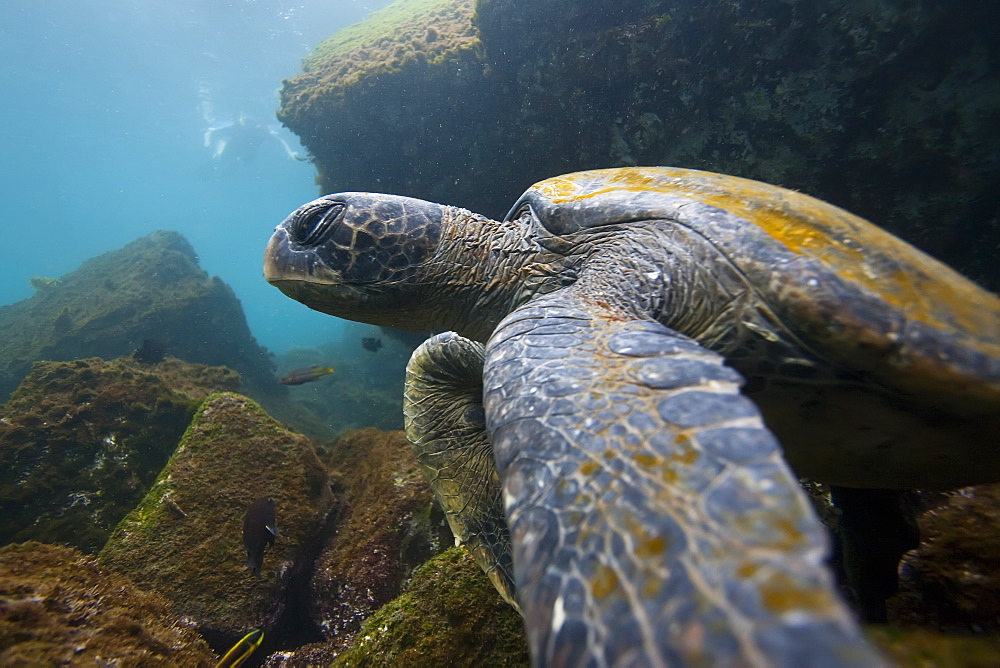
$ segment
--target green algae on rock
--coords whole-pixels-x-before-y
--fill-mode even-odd
[[[403,594],[383,607],[366,621],[353,646],[334,660],[333,666],[483,665],[496,666],[529,666],[529,658],[520,616],[502,599],[465,549],[455,546],[418,568]]]
[[[217,277],[211,277],[198,266],[197,255],[185,238],[177,232],[158,231],[85,262],[77,269],[59,278],[58,288],[43,290],[15,304],[0,306],[0,400],[4,399],[26,375],[32,363],[39,360],[71,360],[97,356],[108,359],[130,354],[145,338],[164,341],[167,353],[190,362],[227,366],[241,373],[244,393],[264,394],[273,390],[273,363],[251,335],[239,302],[231,288]]]
[[[174,614],[189,616],[222,644],[235,642],[252,628],[265,630],[265,645],[293,611],[285,602],[289,587],[310,565],[318,548],[317,542],[334,502],[327,474],[308,439],[283,427],[251,400],[235,393],[213,394],[202,403],[176,451],[143,501],[120,522],[99,557],[105,564],[169,598]],[[253,499],[270,495],[276,499],[279,537],[265,555],[261,581],[247,569],[241,529],[246,507]]]
[[[0,666],[86,665],[177,666],[212,665],[217,659],[195,628],[172,613],[166,600],[154,593],[143,591],[128,579],[99,565],[96,560],[68,547],[29,542],[0,548]]]
[[[305,72],[284,83],[279,119],[300,136],[314,158],[324,187],[335,182],[340,190],[382,188],[398,192],[410,192],[410,176],[434,161],[429,146],[438,151],[469,156],[467,143],[477,136],[479,119],[493,120],[486,111],[496,100],[481,97],[477,82],[484,76],[477,35],[472,22],[474,0],[401,0],[329,38],[304,64]],[[442,135],[438,121],[413,123],[414,118],[434,118],[444,107],[461,119],[461,142]],[[375,146],[394,146],[395,162],[389,165],[381,153],[373,161],[366,158]],[[435,175],[431,181],[441,180],[441,196],[448,194],[445,187],[455,176]],[[452,131],[458,131],[453,123],[448,123]]]
[[[1000,639],[994,636],[946,635],[933,630],[911,627],[898,628],[882,626],[865,627],[865,634],[895,666],[914,666],[940,668],[966,668],[976,666],[1000,666]]]
[[[210,367],[169,358],[156,365],[143,365],[128,356],[109,361],[96,358],[66,362],[38,362],[0,411],[0,538],[3,543],[30,540],[71,544],[87,552],[98,552],[117,523],[142,499],[177,445],[200,401],[212,393],[239,387],[239,374],[225,367]]]
[[[476,33],[471,23],[474,3],[467,0],[399,0],[384,8],[373,12],[369,18],[340,30],[319,45],[314,52],[303,60],[303,69],[307,72],[322,69],[345,85],[369,76],[395,71],[408,62],[419,59],[433,64],[444,62],[453,51],[475,47]]]

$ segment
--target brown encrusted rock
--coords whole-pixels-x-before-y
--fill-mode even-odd
[[[166,353],[190,362],[227,366],[241,373],[244,391],[256,395],[274,391],[274,365],[267,352],[251,335],[241,305],[230,287],[217,277],[211,277],[199,267],[196,253],[186,239],[177,232],[158,231],[84,262],[78,269],[48,283],[30,298],[0,308],[0,400],[4,400],[26,375],[32,363],[39,360],[72,360],[97,356],[110,359],[129,354],[149,338],[164,345]]]
[[[115,525],[143,498],[176,447],[199,403],[211,393],[238,388],[240,375],[225,367],[209,367],[168,358],[156,364],[141,364],[129,356],[110,361],[94,358],[65,362],[38,362],[0,411],[0,542],[38,541],[71,544],[89,553],[100,551]]]
[[[943,495],[933,506],[918,517],[921,539],[919,547],[905,555],[900,567],[900,593],[890,601],[890,613],[899,623],[932,626],[948,631],[965,633],[986,631],[996,636],[1000,631],[1000,483],[966,488]]]
[[[343,491],[344,513],[316,563],[311,585],[313,614],[326,638],[342,640],[357,630],[363,620],[382,605],[399,594],[403,585],[415,568],[450,544],[453,539],[437,506],[432,503],[431,491],[420,471],[404,433],[400,431],[383,432],[372,428],[347,433],[331,447],[325,457]]]
[[[167,601],[157,594],[140,590],[132,581],[98,564],[96,560],[72,548],[30,542],[0,547],[0,666],[100,665],[145,666],[191,666],[212,665],[217,659],[193,626],[172,612]]]
[[[521,618],[499,595],[468,552],[462,547],[453,547],[418,568],[402,595],[385,605],[366,621],[352,646],[338,657],[333,667],[440,665],[529,666],[527,643]]]
[[[227,393],[210,396],[201,406],[182,439],[181,444],[142,503],[119,524],[99,557],[105,564],[169,598],[175,614],[188,616],[198,623],[219,650],[236,641],[252,628],[265,630],[265,653],[270,642],[281,637],[289,616],[300,612],[288,603],[289,589],[303,578],[318,550],[318,541],[334,502],[326,472],[308,438],[286,430],[251,400],[238,394]],[[244,514],[252,500],[269,496],[276,498],[278,538],[265,552],[261,579],[255,578],[247,567],[242,532]]]

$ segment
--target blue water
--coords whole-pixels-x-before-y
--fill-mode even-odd
[[[297,75],[301,58],[327,36],[387,4],[390,0],[233,0],[3,0],[0,4],[0,194],[0,231],[0,305],[30,297],[30,276],[57,277],[75,269],[82,262],[160,228],[181,231],[197,250],[202,268],[231,285],[242,303],[251,329],[259,342],[276,352],[335,339],[343,334],[344,322],[311,311],[281,295],[261,279],[261,257],[272,228],[300,204],[319,195],[311,163],[289,159],[281,140],[300,155],[305,153],[294,136],[274,120],[281,80]],[[259,120],[257,142],[231,140],[217,158],[218,141],[242,116],[248,129]],[[216,127],[210,147],[204,146],[205,130]]]

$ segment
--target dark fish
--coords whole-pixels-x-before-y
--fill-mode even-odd
[[[255,576],[259,578],[266,546],[273,545],[278,532],[276,524],[276,509],[275,500],[271,497],[264,497],[254,500],[249,506],[245,515],[243,529],[243,539],[247,554],[247,566]]]
[[[286,385],[299,385],[317,380],[325,376],[334,372],[334,368],[327,366],[313,366],[296,369],[288,373],[278,380],[279,384]]]
[[[264,635],[262,630],[258,629],[249,633],[234,645],[220,660],[216,665],[216,668],[234,668],[240,665],[259,647],[263,640]]]
[[[140,347],[132,352],[133,358],[141,363],[148,364],[155,364],[163,361],[168,346],[162,341],[155,339],[145,339]]]
[[[363,348],[369,351],[373,352],[377,352],[383,345],[381,339],[376,337],[365,337],[361,340]]]

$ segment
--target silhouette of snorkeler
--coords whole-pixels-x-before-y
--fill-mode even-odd
[[[242,162],[249,161],[266,142],[272,139],[278,141],[289,159],[302,160],[307,159],[298,155],[280,135],[277,127],[268,125],[251,115],[241,112],[237,121],[225,120],[214,122],[212,126],[205,130],[203,142],[205,147],[211,150],[213,160],[230,160]]]

